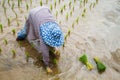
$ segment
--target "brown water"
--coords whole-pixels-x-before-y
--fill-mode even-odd
[[[61,50],[61,55],[58,64],[58,66],[53,68],[54,73],[52,74],[47,74],[41,62],[37,57],[41,55],[26,41],[22,42],[16,42],[16,35],[12,35],[12,29],[16,29],[16,32],[22,28],[24,23],[25,23],[25,17],[27,17],[30,9],[34,8],[35,7],[40,5],[39,0],[33,0],[32,4],[31,5],[29,0],[22,0],[22,2],[19,9],[17,4],[17,0],[10,0],[10,2],[11,6],[8,5],[7,0],[0,0],[0,23],[3,24],[3,32],[0,33],[0,47],[2,51],[0,55],[0,80],[119,80],[120,76],[120,0],[99,0],[93,9],[93,5],[92,4],[91,11],[89,7],[91,3],[95,3],[97,1],[95,0],[88,0],[88,4],[87,2],[84,7],[83,2],[80,4],[78,0],[74,3],[74,1],[72,0],[72,4],[71,8],[69,8],[69,4],[70,0],[61,0],[60,5],[58,1],[58,0],[57,1],[57,5],[55,9],[54,4],[54,0],[48,0],[48,3],[46,4],[46,0],[42,0],[44,5],[50,6],[52,3],[53,7],[52,13],[55,17],[56,11],[58,11],[58,17],[56,18],[57,22],[59,22],[65,34],[66,34],[69,28],[71,31],[70,37],[67,38],[64,49],[62,47]],[[96,67],[91,71],[87,70],[86,66],[79,62],[79,57],[84,53],[86,53],[88,57],[90,62],[95,66],[96,66],[94,60],[93,62],[93,57],[98,56],[101,60],[107,67],[106,71],[100,75],[97,71]],[[14,9],[18,16],[18,18],[16,18],[15,13],[11,10],[12,3],[16,3]],[[3,1],[7,1],[5,2],[6,12],[6,17],[4,13],[4,8],[2,7]],[[63,14],[60,13],[60,9],[66,4],[66,8],[63,12]],[[30,56],[29,60],[27,63],[25,53],[28,52]],[[16,52],[16,57],[13,58],[13,54],[12,54],[11,50],[15,50]],[[82,14],[85,7],[86,9],[85,17],[82,17]],[[26,9],[26,3],[28,3],[29,7],[29,8],[28,12]],[[72,14],[72,16],[70,16],[70,12],[73,8],[74,5],[74,10]],[[67,22],[66,17],[67,11],[69,15],[68,20]],[[77,25],[76,21],[76,18],[79,17],[79,21]],[[8,18],[10,18],[10,26],[8,26]],[[8,41],[7,45],[5,44],[4,39]],[[72,28],[72,24],[74,21],[74,28]],[[19,25],[17,23],[18,21]]]

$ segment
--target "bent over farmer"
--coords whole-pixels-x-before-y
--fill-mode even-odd
[[[39,7],[41,6],[37,7],[31,10],[27,20],[23,28],[23,29],[20,30],[17,35],[17,39],[16,39],[17,41],[27,39],[30,43],[30,41],[39,40],[39,43],[37,43],[41,46],[39,46],[42,54],[44,65],[45,63],[46,69],[48,72],[52,72],[52,71],[49,66],[50,59],[49,58],[49,49],[50,47],[55,48],[62,46],[64,42],[64,38],[63,33],[60,27],[56,22],[48,7],[42,6],[43,7]]]

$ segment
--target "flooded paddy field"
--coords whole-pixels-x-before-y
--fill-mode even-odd
[[[120,0],[0,0],[0,80],[119,80],[120,76]],[[43,5],[48,6],[50,9],[56,20],[60,25],[64,33],[65,37],[65,42],[64,46],[60,48],[60,56],[57,67],[53,67],[53,74],[47,74],[39,58],[41,56],[40,55],[27,41],[19,42],[16,41],[17,33],[23,26],[26,20],[30,10],[37,6],[41,6]],[[92,71],[88,70],[84,64],[83,64],[79,61],[79,57],[84,54],[85,52],[88,57],[89,61],[93,64],[94,68]],[[95,56],[99,57],[102,62],[106,65],[106,70],[102,74],[98,73],[96,66],[96,65],[93,59]]]

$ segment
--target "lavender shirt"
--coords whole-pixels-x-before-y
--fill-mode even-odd
[[[30,41],[36,40],[39,39],[40,41],[40,47],[39,47],[42,53],[43,59],[44,62],[47,67],[49,64],[49,49],[48,45],[45,44],[42,39],[40,35],[39,36],[40,30],[39,32],[40,28],[39,30],[40,25],[46,22],[50,21],[55,22],[54,18],[51,13],[48,7],[42,6],[43,7],[39,7],[41,6],[37,7],[31,10],[30,13],[26,22],[27,30],[27,40]]]

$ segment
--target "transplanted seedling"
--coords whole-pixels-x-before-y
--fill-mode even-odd
[[[28,3],[26,3],[26,4],[26,8],[28,11],[29,7]]]
[[[15,50],[11,50],[11,51],[13,55],[12,57],[15,58],[16,56],[16,51]]]
[[[46,5],[48,2],[48,0],[46,0]]]
[[[69,8],[71,8],[71,6],[72,2],[70,0],[69,4]]]
[[[43,2],[42,4],[42,0],[40,0],[40,6],[42,6]]]
[[[76,18],[76,22],[78,25],[79,19],[79,17]]]
[[[66,4],[65,3],[63,7],[65,11],[66,8]]]
[[[70,36],[71,30],[69,29],[67,33],[68,35],[69,36]]]
[[[76,3],[76,0],[74,0],[74,3]]]
[[[4,25],[0,24],[0,31],[3,32],[3,26]]]
[[[0,46],[0,55],[2,52],[2,48]]]
[[[63,13],[63,8],[64,10],[63,6],[60,10],[61,14]]]
[[[4,9],[5,5],[5,1],[7,0],[3,0],[2,6]]]
[[[86,8],[84,8],[83,12],[86,13]]]
[[[5,45],[9,44],[8,43],[7,39],[4,39],[4,40]]]
[[[58,2],[60,5],[60,0]]]
[[[56,0],[54,0],[54,6],[56,9]]]
[[[29,58],[30,56],[28,52],[25,52],[26,58],[27,63],[29,60]]]
[[[56,11],[56,19],[58,15],[58,11]]]
[[[66,20],[68,20],[68,12],[66,15]]]
[[[14,9],[15,3],[13,1],[12,6],[12,11],[14,11]]]
[[[85,13],[83,11],[82,16],[83,17],[85,17]]]
[[[12,29],[13,36],[14,35],[15,35],[16,32],[15,29]]]
[[[72,10],[74,13],[74,7],[73,5]]]
[[[51,12],[53,8],[53,7],[51,3],[50,8]]]
[[[10,18],[8,18],[8,26],[10,26]]]

